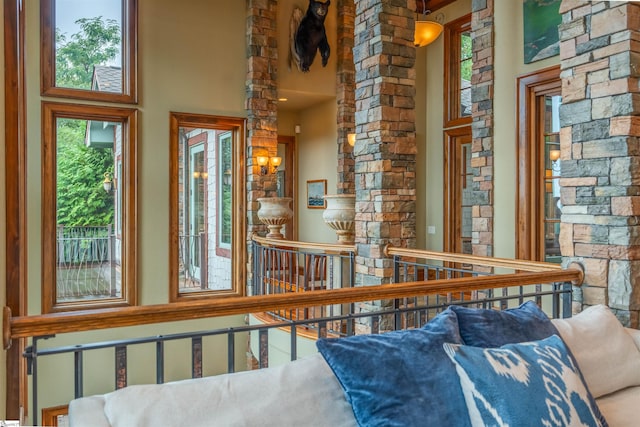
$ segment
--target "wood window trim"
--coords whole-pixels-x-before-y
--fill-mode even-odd
[[[137,60],[138,0],[122,0],[122,8],[123,12],[122,21],[122,71],[123,75],[122,88],[122,93],[103,92],[80,89],[59,87],[55,86],[55,65],[56,61],[55,42],[55,0],[42,0],[40,14],[41,53],[40,57],[41,67],[41,95],[46,96],[108,102],[128,103],[133,104],[138,103],[137,90]]]
[[[543,232],[543,226],[540,216],[543,211],[543,201],[538,190],[542,182],[544,170],[541,166],[541,155],[540,148],[536,143],[539,139],[540,117],[537,113],[536,101],[539,97],[551,93],[561,93],[560,66],[553,66],[548,68],[518,77],[517,82],[518,87],[517,100],[518,109],[517,130],[518,139],[517,152],[517,172],[516,241],[516,256],[520,259],[542,260],[544,249],[540,247],[538,236]]]
[[[170,225],[169,240],[169,301],[173,303],[203,299],[243,296],[245,292],[247,248],[246,233],[246,222],[245,177],[246,119],[219,116],[174,112],[170,112],[170,162],[169,166],[170,176],[170,182],[169,195],[170,199],[169,216]],[[233,203],[231,256],[232,270],[232,290],[205,290],[197,292],[180,293],[179,284],[179,244],[178,205],[179,185],[178,180],[173,178],[179,174],[179,162],[177,157],[179,141],[179,127],[188,127],[227,130],[233,131],[232,178],[233,182],[232,205]]]
[[[64,103],[42,102],[42,111],[42,216],[42,313],[137,305],[137,232],[136,228],[137,214],[137,172],[136,168],[137,126],[137,109]],[[122,267],[121,272],[122,298],[61,303],[56,302],[56,260],[57,248],[56,193],[56,134],[57,130],[56,121],[59,117],[84,120],[98,120],[118,122],[122,123],[124,160],[123,167],[123,176],[119,184],[122,189]]]
[[[460,217],[461,213],[458,208],[460,204],[461,195],[456,184],[458,181],[456,165],[457,147],[462,138],[467,138],[471,139],[472,131],[470,126],[465,126],[444,131],[444,163],[443,167],[444,173],[444,192],[443,217],[444,221],[443,240],[443,250],[446,252],[454,252],[457,248],[456,239],[460,234]]]
[[[4,67],[5,168],[6,235],[5,250],[6,269],[5,283],[12,286],[5,286],[5,317],[9,309],[12,316],[23,316],[27,314],[27,269],[26,196],[26,122],[25,99],[25,16],[23,0],[4,0],[3,7],[4,42]],[[27,340],[23,338],[14,341],[10,348],[6,350],[6,363],[4,368],[6,376],[6,419],[20,419],[21,413],[28,411],[28,385],[26,359],[22,356]]]
[[[460,86],[460,38],[462,33],[471,30],[471,14],[468,14],[446,24],[444,30],[444,50],[445,54],[444,63],[444,128],[470,124],[472,120],[472,116],[464,117],[460,116],[461,107],[459,98]]]

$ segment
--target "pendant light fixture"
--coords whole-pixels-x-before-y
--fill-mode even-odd
[[[415,25],[414,42],[415,47],[422,47],[431,43],[437,39],[442,32],[444,28],[441,23],[434,21],[420,20],[416,19]],[[426,9],[426,0],[422,1],[423,8],[422,15],[425,16],[431,12]]]

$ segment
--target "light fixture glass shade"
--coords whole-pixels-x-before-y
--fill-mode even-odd
[[[356,139],[356,134],[354,133],[349,133],[347,136],[347,140],[349,145],[353,147],[355,145]]]
[[[282,159],[281,157],[272,157],[270,160],[272,165],[276,168],[281,165]]]
[[[103,187],[104,191],[108,193],[111,191],[112,187],[112,181],[110,180],[109,173],[107,172],[105,173],[104,174]]]
[[[258,165],[261,166],[266,166],[269,160],[270,159],[266,156],[257,156],[256,159]]]
[[[443,25],[437,22],[433,21],[416,21],[415,26],[414,45],[417,47],[422,47],[427,45],[431,43],[437,39],[444,29]]]
[[[555,162],[556,161],[560,158],[560,154],[561,154],[560,150],[554,149],[553,149],[549,151],[549,156],[550,160]]]

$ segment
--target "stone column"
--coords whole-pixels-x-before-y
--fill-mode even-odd
[[[247,218],[247,232],[251,234],[264,228],[256,215],[259,208],[258,198],[276,196],[277,184],[275,175],[260,176],[260,168],[256,162],[256,155],[276,156],[277,152],[277,84],[276,75],[278,54],[277,49],[277,0],[247,0],[247,67],[245,108],[247,112]]]
[[[277,0],[247,0],[247,19],[246,23],[247,43],[247,61],[245,106],[247,114],[246,128],[247,140],[246,174],[247,238],[248,261],[247,278],[248,294],[252,293],[250,286],[252,278],[250,236],[259,231],[265,231],[266,227],[260,221],[257,214],[259,207],[258,198],[276,196],[277,187],[276,174],[261,176],[259,167],[256,162],[256,156],[260,155],[275,156],[277,152],[277,84],[276,75],[278,54],[277,53]]]
[[[415,247],[416,209],[416,188],[415,177],[416,155],[414,98],[415,92],[415,48],[413,44],[415,0],[399,0],[392,2],[384,0],[356,0],[355,42],[354,53],[356,80],[356,119],[357,141],[355,146],[356,238],[358,253],[356,260],[356,285],[376,285],[390,282],[392,275],[392,260],[384,258],[383,249],[388,243],[401,247]]]
[[[337,102],[338,158],[338,166],[337,193],[355,194],[354,176],[354,166],[353,149],[347,142],[347,134],[355,132],[355,70],[353,54],[354,38],[354,27],[355,9],[354,0],[338,0],[337,4],[338,12],[337,24],[338,32],[336,53],[337,57],[337,92],[336,96]]]
[[[585,284],[574,293],[574,310],[579,311],[585,306],[603,303],[610,306],[624,324],[637,327],[640,307],[640,163],[640,97],[639,93],[640,61],[640,3],[624,2],[563,0],[560,8],[563,18],[560,28],[560,44],[563,105],[560,110],[561,132],[561,201],[563,205],[560,241],[564,262],[580,261],[585,267]]]
[[[494,185],[493,178],[494,174],[493,163],[493,105],[494,83],[494,9],[493,0],[473,0],[472,5],[472,53],[473,57],[472,80],[472,145],[471,164],[474,174],[472,187],[473,191],[472,222],[472,251],[474,255],[493,256],[493,193]]]

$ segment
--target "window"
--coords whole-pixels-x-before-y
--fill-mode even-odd
[[[41,5],[41,90],[43,95],[69,97],[80,99],[133,103],[137,102],[136,84],[137,0],[104,0],[88,2],[81,2],[70,0],[42,0]]]
[[[519,110],[518,125],[518,190],[516,251],[518,258],[560,263],[561,257],[558,239],[561,213],[559,180],[561,173],[560,162],[559,121],[559,109],[561,102],[561,83],[558,66],[520,77],[517,82],[519,87],[518,96]]]
[[[471,15],[469,14],[451,22],[445,25],[444,36],[445,67],[444,98],[445,103],[444,128],[470,123],[472,106],[471,99],[472,48],[471,39]]]
[[[177,301],[187,298],[198,298],[240,294],[244,291],[245,246],[243,242],[245,236],[242,212],[244,197],[244,170],[241,161],[244,157],[244,120],[240,119],[171,112],[170,119],[171,184],[170,195],[171,204],[170,211],[171,234],[170,239],[170,301]]]
[[[136,277],[136,233],[134,219],[136,215],[136,149],[136,110],[73,104],[43,103],[43,144],[42,148],[43,170],[42,185],[43,313],[84,308],[88,305],[96,307],[131,305],[136,303],[135,281]]]
[[[444,215],[445,219],[444,251],[468,254],[472,254],[472,188],[473,172],[471,166],[471,130],[470,126],[466,126],[445,131],[445,195]]]

